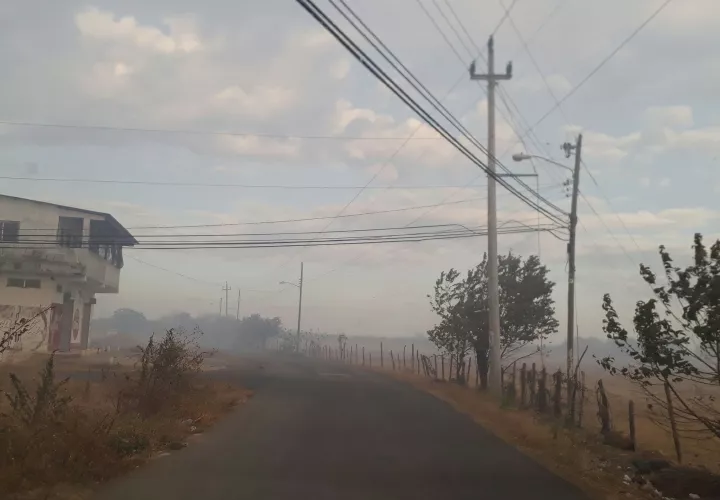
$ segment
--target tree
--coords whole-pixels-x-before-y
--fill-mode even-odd
[[[138,334],[145,333],[151,330],[149,322],[143,313],[127,308],[115,310],[111,318],[111,326],[120,333],[129,334]]]
[[[432,310],[440,317],[440,322],[428,332],[429,339],[440,349],[462,359],[472,350],[476,352],[477,364],[480,375],[481,387],[487,387],[489,340],[489,316],[487,255],[477,266],[467,271],[464,279],[460,279],[460,273],[454,269],[442,273],[435,284],[434,295],[430,297]],[[555,284],[547,278],[548,271],[537,256],[531,256],[525,260],[512,253],[499,257],[498,267],[499,281],[499,300],[501,324],[501,359],[508,363],[526,355],[525,348],[557,331],[558,323],[554,316],[552,293]],[[462,370],[462,364],[458,362],[458,370]]]
[[[603,306],[605,313],[603,330],[616,345],[633,360],[628,366],[616,367],[614,358],[608,357],[598,360],[599,364],[611,374],[618,374],[638,384],[649,398],[669,416],[676,415],[680,428],[697,434],[698,427],[720,439],[720,410],[713,395],[691,395],[680,390],[680,384],[692,383],[699,387],[717,388],[720,384],[720,239],[713,244],[709,253],[702,240],[702,235],[698,233],[694,238],[692,264],[683,269],[673,265],[672,259],[664,246],[659,246],[659,254],[664,268],[665,284],[659,284],[657,276],[645,265],[640,265],[640,274],[652,290],[653,298],[637,302],[633,319],[635,336],[630,336],[622,326],[609,294],[604,295]],[[669,415],[673,397],[680,403]],[[665,395],[658,392],[657,386],[664,387]]]
[[[239,323],[240,342],[246,346],[256,349],[263,349],[270,338],[281,336],[284,331],[281,320],[277,317],[271,318],[265,318],[258,314],[254,314],[243,318]]]

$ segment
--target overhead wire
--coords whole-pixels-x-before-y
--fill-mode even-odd
[[[402,77],[435,109],[446,119],[467,139],[476,147],[487,154],[487,149],[469,131],[414,75],[364,22],[344,0],[338,0],[347,11],[347,13],[340,8],[334,0],[329,0],[330,4],[334,6],[341,14],[382,57],[395,68]],[[429,123],[439,133],[446,136],[451,143],[467,157],[509,191],[531,207],[544,212],[550,218],[557,217],[542,206],[537,205],[534,201],[512,186],[502,176],[490,171],[484,163],[472,153],[423,109],[414,100],[410,99],[413,104],[407,103],[417,112],[422,111],[421,117],[427,121],[428,117],[433,121]],[[550,208],[566,215],[564,211],[546,200],[543,200]],[[518,180],[518,182],[535,194],[530,187]],[[297,0],[302,3],[313,3],[312,0]],[[508,170],[502,163],[498,162],[502,169]],[[356,20],[350,19],[350,15]],[[387,77],[381,69],[379,70]],[[398,69],[398,64],[402,70]],[[358,49],[363,53],[362,49]]]

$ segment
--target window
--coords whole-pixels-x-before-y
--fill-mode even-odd
[[[0,221],[0,242],[17,243],[19,238],[19,222],[15,221]]]
[[[61,217],[59,219],[57,235],[58,243],[61,246],[73,248],[78,248],[82,247],[83,233],[83,218],[69,217]]]
[[[41,286],[41,279],[32,279],[12,278],[8,278],[7,283],[7,287],[28,288],[34,288],[39,289]]]

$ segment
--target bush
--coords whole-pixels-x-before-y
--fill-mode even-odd
[[[208,353],[199,349],[198,338],[203,333],[196,329],[192,335],[188,335],[181,329],[169,329],[159,343],[152,335],[145,347],[140,347],[140,368],[139,377],[134,387],[125,394],[125,401],[133,405],[142,415],[151,415],[174,403],[180,393],[189,389],[192,376],[199,372]]]

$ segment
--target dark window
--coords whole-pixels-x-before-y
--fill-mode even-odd
[[[12,278],[8,278],[7,283],[7,287],[30,288],[41,288],[41,279],[32,279]]]
[[[82,247],[83,231],[83,218],[69,217],[59,217],[58,229],[57,234],[58,244],[61,246],[73,248],[78,248]]]
[[[0,221],[0,242],[17,243],[19,238],[19,222],[15,221]]]

